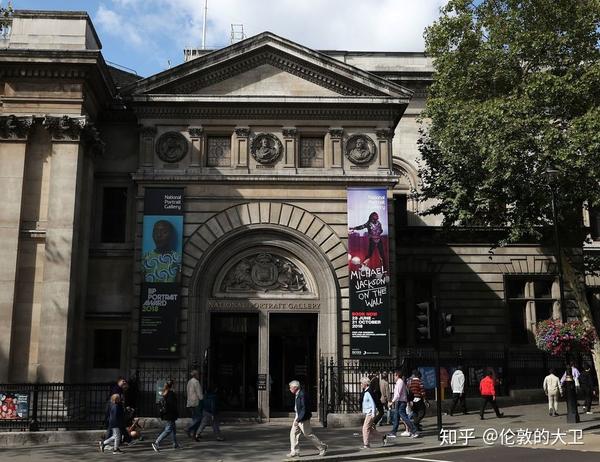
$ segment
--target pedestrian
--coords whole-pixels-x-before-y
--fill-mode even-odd
[[[127,386],[127,382],[123,376],[119,376],[116,381],[110,386],[110,390],[107,401],[105,411],[105,422],[107,426],[104,439],[108,439],[112,436],[112,431],[108,422],[111,406],[112,408],[112,398],[115,394],[119,396],[121,405],[125,408],[125,392],[124,390]],[[123,432],[123,429],[120,430]]]
[[[377,403],[378,399],[371,386],[372,382],[368,377],[362,377],[361,382],[362,390],[360,402],[362,403],[362,411],[365,416],[362,429],[363,445],[361,449],[370,449],[370,441],[375,438],[381,439],[383,446],[387,446],[387,436],[380,433],[376,428],[375,419],[378,413],[378,407]]]
[[[460,403],[463,409],[463,414],[467,415],[467,410],[465,388],[465,376],[463,371],[463,367],[459,365],[454,372],[451,378],[451,386],[453,397],[453,401],[450,410],[449,415],[452,416],[455,410],[458,403]]]
[[[186,430],[188,437],[198,439],[196,434],[202,420],[203,391],[200,382],[200,375],[198,370],[195,369],[190,372],[190,378],[187,383],[186,388],[186,393],[187,399],[186,406],[192,417],[192,421],[190,426]]]
[[[563,386],[568,373],[571,376],[577,390],[579,390],[580,386],[579,378],[581,373],[572,361],[566,364],[565,371],[562,376],[560,381]]]
[[[113,444],[113,454],[119,454],[123,452],[120,449],[122,433],[122,428],[124,428],[124,409],[121,400],[121,396],[116,393],[111,396],[111,403],[108,420],[108,426],[111,432],[111,436],[103,441],[98,442],[101,453],[105,451],[106,446]]]
[[[160,448],[160,442],[171,433],[172,437],[173,447],[175,449],[180,448],[176,436],[176,423],[178,416],[177,398],[173,390],[174,384],[174,380],[170,380],[165,383],[161,396],[160,409],[160,419],[166,422],[165,426],[161,434],[157,437],[156,441],[152,443],[152,447],[155,452],[159,452]]]
[[[425,389],[421,379],[421,374],[419,370],[415,369],[412,374],[412,376],[409,381],[408,389],[410,394],[412,394],[412,408],[413,414],[412,419],[418,431],[422,431],[421,421],[424,417],[426,412],[426,408],[429,404],[427,400]]]
[[[218,412],[218,391],[216,386],[211,386],[208,390],[203,403],[203,416],[198,430],[196,434],[196,440],[199,440],[203,431],[206,426],[211,425],[217,441],[225,441],[221,434],[217,416]]]
[[[558,411],[557,413],[559,396],[562,396],[562,389],[561,384],[559,378],[555,374],[555,369],[550,369],[549,374],[544,378],[543,385],[543,389],[545,394],[548,398],[549,416],[558,416]]]
[[[394,388],[393,397],[390,405],[394,407],[394,413],[393,426],[391,432],[386,436],[395,438],[398,430],[400,419],[406,426],[407,430],[400,435],[402,436],[409,436],[415,438],[419,437],[416,426],[414,424],[407,414],[407,402],[408,398],[407,387],[403,379],[405,374],[401,371],[396,371],[395,376],[396,382]]]
[[[388,424],[390,423],[390,408],[388,403],[390,402],[390,393],[389,386],[388,375],[385,371],[381,376],[380,383],[381,402],[382,402],[384,413],[384,418],[380,419],[379,426],[382,426],[385,417],[385,423]]]
[[[297,380],[294,380],[289,383],[289,390],[295,397],[295,417],[290,432],[290,440],[291,450],[286,457],[299,457],[299,438],[301,433],[312,442],[315,447],[319,450],[319,456],[326,456],[328,446],[319,439],[312,431],[310,420],[312,416],[310,409],[310,401],[308,396],[302,388]]]
[[[488,403],[490,403],[498,418],[502,418],[504,414],[499,411],[496,400],[495,382],[493,378],[493,371],[487,371],[485,376],[480,382],[480,391],[482,399],[481,406],[480,415],[480,419],[484,421],[484,413]]]
[[[384,415],[384,411],[383,404],[381,401],[381,397],[382,397],[379,379],[378,375],[373,375],[369,377],[370,381],[370,385],[369,386],[373,396],[375,398],[375,402],[377,411],[373,421],[374,425],[377,425]]]
[[[583,368],[583,372],[580,374],[579,379],[580,386],[584,401],[584,411],[588,414],[593,414],[591,408],[594,392],[595,394],[594,379],[592,374],[590,365],[586,363]]]

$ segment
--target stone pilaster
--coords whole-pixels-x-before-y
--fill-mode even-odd
[[[298,154],[298,134],[296,128],[283,128],[282,133],[283,137],[284,155],[284,168],[295,168],[298,164],[297,160]]]
[[[152,171],[154,162],[154,147],[157,130],[154,126],[142,126],[139,131],[140,135],[140,152],[139,161],[141,170],[147,172]]]
[[[204,158],[203,146],[205,145],[204,140],[204,134],[203,127],[199,126],[194,127],[188,127],[188,133],[190,137],[192,146],[191,153],[190,162],[189,166],[190,170],[194,170],[198,169],[202,166],[206,165]]]
[[[329,130],[329,141],[325,147],[325,162],[326,168],[343,168],[343,128],[333,128]]]
[[[390,170],[392,163],[392,140],[394,133],[392,130],[386,129],[376,130],[378,153],[378,157],[377,164],[379,169]]]
[[[234,133],[235,132],[233,137],[234,141],[232,148],[232,153],[234,161],[234,167],[248,169],[249,141],[250,131],[248,127],[239,127],[234,129]]]
[[[80,194],[83,180],[82,169],[84,148],[81,137],[87,120],[82,117],[65,117],[59,118],[46,118],[42,124],[49,130],[52,140],[52,157],[50,177],[44,269],[43,276],[44,281],[40,325],[37,379],[42,382],[63,381],[67,378],[67,356],[73,333],[69,331],[75,319],[78,266],[78,255],[80,211]]]
[[[27,140],[33,121],[33,117],[17,117],[12,115],[0,117],[0,193],[3,199],[0,209],[0,251],[3,257],[0,267],[0,382],[8,382],[11,342],[13,331],[13,320],[15,285],[17,278],[17,259],[22,198]]]

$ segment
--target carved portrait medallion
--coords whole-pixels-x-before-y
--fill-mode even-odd
[[[365,165],[371,163],[375,157],[376,153],[376,148],[374,143],[371,138],[365,135],[360,134],[349,137],[346,143],[345,150],[346,157],[353,163],[356,165]]]
[[[283,148],[281,141],[277,137],[272,134],[260,134],[253,139],[251,147],[251,154],[258,163],[263,164],[271,164],[278,160],[281,155]]]
[[[158,138],[156,145],[156,151],[158,156],[162,161],[170,163],[177,162],[184,158],[188,150],[188,140],[180,133],[171,131],[163,134]]]

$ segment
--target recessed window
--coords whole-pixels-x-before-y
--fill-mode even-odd
[[[324,141],[323,137],[300,137],[299,162],[299,166],[307,168],[320,168],[324,167]]]
[[[207,165],[210,167],[231,167],[231,136],[207,136]]]
[[[394,194],[393,198],[394,216],[395,226],[399,227],[402,226],[407,226],[408,222],[407,200],[407,196],[404,194]]]
[[[122,331],[119,329],[96,329],[93,334],[94,338],[93,361],[93,368],[102,369],[120,369],[121,365],[121,351]]]
[[[589,210],[590,220],[590,230],[592,239],[596,240],[600,240],[600,208],[593,208]]]
[[[128,191],[128,187],[104,187],[102,193],[102,212],[101,235],[101,242],[108,243],[121,243],[126,242]]]
[[[548,278],[512,277],[505,280],[505,291],[510,325],[511,341],[512,344],[526,344],[532,342],[536,323],[553,318],[553,313],[555,301],[552,294],[552,287],[555,280]]]

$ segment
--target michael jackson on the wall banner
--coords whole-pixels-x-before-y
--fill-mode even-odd
[[[180,308],[180,280],[182,256],[183,222],[183,189],[159,189],[149,188],[145,191],[141,267],[143,278],[141,296],[140,329],[138,351],[139,357],[172,357],[178,355],[178,320]]]
[[[349,287],[351,322],[351,356],[390,356],[390,334],[389,257],[387,190],[379,188],[347,188],[348,220],[348,243]]]

